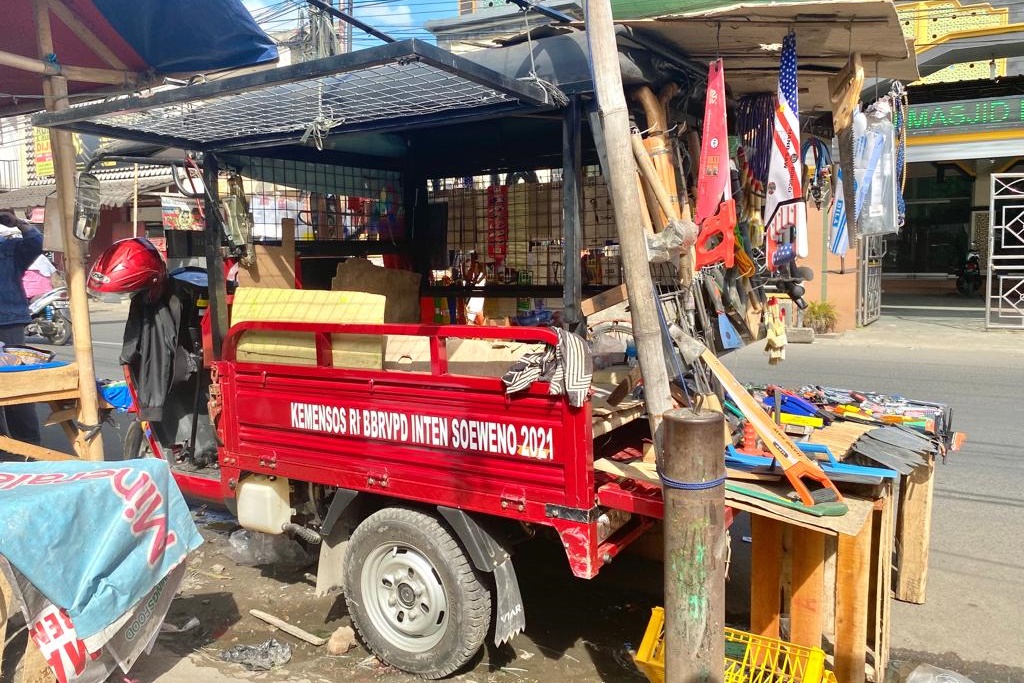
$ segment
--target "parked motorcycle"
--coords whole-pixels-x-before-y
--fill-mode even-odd
[[[31,321],[27,326],[25,332],[25,336],[40,336],[46,339],[50,344],[59,345],[66,345],[72,338],[72,327],[70,318],[68,290],[66,286],[61,286],[39,295],[30,300],[29,305]]]
[[[963,263],[961,263],[957,271],[956,288],[959,293],[964,296],[971,296],[976,294],[980,291],[982,284],[982,277],[980,265],[980,254],[977,250],[972,248],[969,251]]]

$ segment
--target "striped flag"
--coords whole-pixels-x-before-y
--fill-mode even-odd
[[[803,258],[808,255],[806,210],[801,186],[802,168],[800,153],[796,36],[791,32],[784,38],[779,77],[777,103],[767,185],[765,210],[768,241],[779,242],[786,229],[793,228],[796,255]],[[769,244],[769,251],[774,252],[773,245]]]

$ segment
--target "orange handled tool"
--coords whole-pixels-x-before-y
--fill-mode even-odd
[[[768,449],[783,468],[784,473],[803,503],[809,507],[822,502],[844,501],[842,495],[817,463],[811,460],[797,447],[786,433],[770,417],[710,349],[705,347],[700,356],[746,417]],[[817,483],[822,487],[812,492],[805,482],[805,478]]]

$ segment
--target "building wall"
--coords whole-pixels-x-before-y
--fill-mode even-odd
[[[989,3],[962,3],[957,0],[926,0],[900,5],[898,11],[903,26],[904,34],[915,39],[915,48],[919,54],[926,53],[929,48],[943,43],[949,35],[959,32],[980,30],[1007,26],[1011,21],[1009,7],[997,7]],[[950,82],[1008,75],[1008,59],[996,59],[993,64],[989,62],[971,62],[949,66],[920,80],[915,84]]]

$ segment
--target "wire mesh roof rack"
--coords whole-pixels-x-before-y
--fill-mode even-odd
[[[407,40],[317,60],[154,93],[147,96],[135,95],[33,116],[33,125],[188,149],[206,151],[302,141],[314,143],[327,136],[350,132],[395,130],[490,117],[504,113],[536,111],[553,108],[551,95],[538,82],[514,79],[423,41]]]

